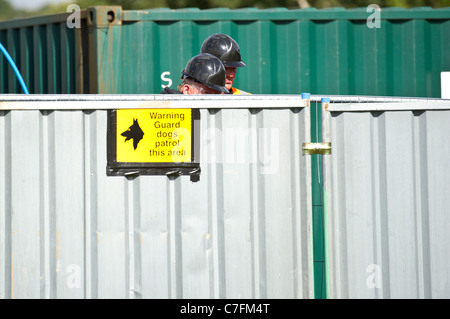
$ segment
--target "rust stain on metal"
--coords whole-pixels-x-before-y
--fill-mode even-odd
[[[59,259],[60,257],[60,233],[58,230],[56,233],[56,258]]]
[[[23,102],[10,102],[0,101],[0,110],[9,110],[13,109],[17,110],[21,110],[25,109],[25,106],[23,106]]]

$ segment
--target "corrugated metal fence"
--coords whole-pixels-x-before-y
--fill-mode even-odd
[[[299,96],[256,96],[244,98],[209,96],[68,96],[2,95],[0,102],[0,298],[312,298],[313,294],[309,158],[301,155],[301,143],[309,139],[309,109]],[[106,175],[108,108],[192,107],[201,107],[201,180],[193,184],[185,175],[172,180],[164,176],[142,176],[131,178]]]
[[[367,97],[326,97],[312,96],[310,101],[294,96],[132,96],[40,96],[1,96],[0,109],[0,278],[2,298],[308,298],[325,295],[330,298],[450,298],[449,211],[450,148],[449,143],[450,100]],[[201,181],[193,183],[185,175],[172,180],[164,176],[141,176],[133,178],[105,175],[108,108],[149,108],[196,107],[201,109]],[[315,138],[332,143],[332,155],[301,156],[300,145],[310,140],[312,131],[320,127]],[[310,125],[310,116],[312,120],[322,118],[321,124]]]
[[[450,236],[448,230],[450,226],[450,188],[447,183],[450,178],[450,100],[431,100],[364,98],[332,98],[330,102],[322,102],[322,140],[332,142],[332,155],[323,156],[323,175],[326,248],[328,271],[328,296],[332,298],[450,298],[450,293]]]

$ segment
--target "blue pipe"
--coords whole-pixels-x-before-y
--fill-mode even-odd
[[[1,50],[13,69],[25,94],[29,94],[29,92],[21,75],[17,67],[9,54],[2,44],[0,42],[0,50]]]

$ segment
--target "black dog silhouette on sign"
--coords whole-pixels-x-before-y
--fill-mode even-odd
[[[121,135],[125,137],[126,137],[125,142],[131,139],[133,139],[133,146],[135,151],[137,147],[139,142],[143,137],[144,133],[138,124],[138,120],[133,118],[133,123],[129,128],[128,130],[123,132]]]

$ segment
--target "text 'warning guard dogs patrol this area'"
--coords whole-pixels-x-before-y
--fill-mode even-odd
[[[191,180],[197,181],[200,171],[199,163],[194,162],[194,120],[199,118],[198,110],[179,108],[181,109],[119,109],[110,111],[108,119],[108,155],[107,175],[166,175],[175,177],[179,175],[191,175]]]

